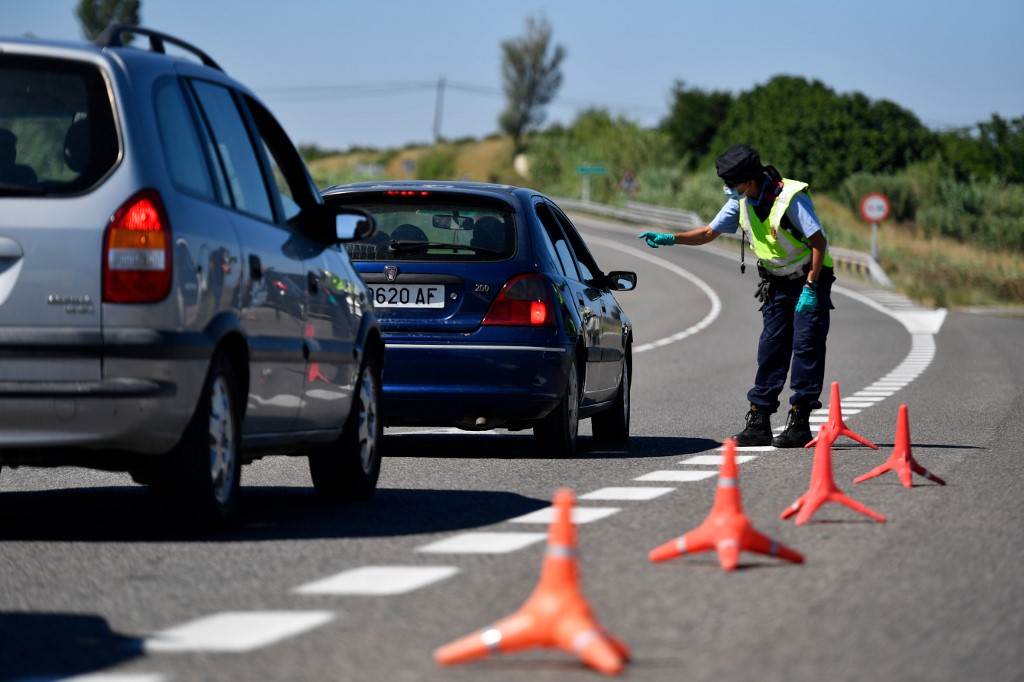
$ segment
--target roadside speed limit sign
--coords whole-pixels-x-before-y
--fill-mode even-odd
[[[861,215],[867,221],[873,223],[881,222],[887,218],[890,212],[890,205],[886,195],[879,193],[869,193],[863,197],[860,206]]]

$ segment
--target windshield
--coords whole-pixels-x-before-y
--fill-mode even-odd
[[[345,244],[353,261],[490,261],[507,259],[515,253],[515,231],[512,213],[506,210],[463,204],[420,204],[416,205],[383,203],[356,205],[372,214],[377,224],[377,232],[370,240]]]

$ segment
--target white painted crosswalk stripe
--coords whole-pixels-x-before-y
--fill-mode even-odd
[[[405,593],[445,579],[454,575],[460,570],[456,567],[448,566],[366,566],[345,571],[329,577],[300,586],[293,591],[302,594],[373,595],[391,595]]]
[[[249,651],[272,644],[320,626],[334,619],[337,614],[327,611],[253,611],[249,612],[225,612],[205,617],[157,633],[145,639],[144,648],[147,653],[162,652],[240,652]]]

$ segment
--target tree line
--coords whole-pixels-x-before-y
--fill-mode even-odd
[[[569,191],[578,181],[574,171],[580,165],[599,163],[610,167],[613,177],[597,182],[596,197],[616,196],[615,178],[628,170],[641,180],[637,197],[708,213],[721,204],[712,162],[721,152],[740,141],[758,148],[764,161],[779,168],[787,176],[807,181],[815,191],[830,192],[856,211],[864,193],[880,190],[889,196],[895,221],[914,221],[926,235],[945,236],[999,250],[1024,251],[1024,117],[1007,120],[997,115],[974,126],[941,131],[930,130],[910,111],[889,100],[873,101],[861,93],[838,93],[820,81],[784,74],[739,95],[690,87],[678,79],[672,87],[670,112],[654,130],[646,130],[601,110],[583,111],[570,127],[555,125],[537,133],[546,107],[562,83],[560,67],[566,48],[553,44],[551,28],[543,17],[529,19],[524,36],[502,43],[502,75],[508,106],[499,118],[499,127],[513,138],[515,152],[530,151],[531,181],[543,183],[548,191]],[[685,176],[705,178],[695,189]]]
[[[568,126],[555,125],[534,133],[528,140],[532,181],[566,197],[579,193],[576,164],[599,163],[609,167],[610,177],[592,180],[592,197],[600,202],[621,200],[615,181],[628,168],[640,181],[635,199],[695,210],[710,219],[721,205],[720,182],[714,174],[714,158],[739,141],[757,147],[764,163],[776,166],[786,176],[809,182],[813,192],[826,192],[857,211],[863,195],[871,191],[885,192],[892,206],[892,220],[915,222],[925,235],[945,236],[999,250],[1024,251],[1024,117],[1008,120],[997,115],[975,126],[941,131],[930,130],[910,111],[888,100],[873,101],[860,93],[837,93],[820,81],[782,74],[739,95],[688,87],[680,80],[672,86],[670,111],[658,126],[646,129],[598,108],[583,112]]]

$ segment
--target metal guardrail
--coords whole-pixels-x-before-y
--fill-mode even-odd
[[[696,212],[636,202],[626,202],[625,208],[595,202],[564,198],[554,199],[564,209],[614,218],[624,221],[681,230],[689,229],[706,225]],[[866,279],[870,279],[878,285],[887,288],[893,288],[893,284],[879,263],[869,254],[838,247],[830,247],[830,252],[837,270]],[[727,238],[740,239],[736,234],[723,234]]]

